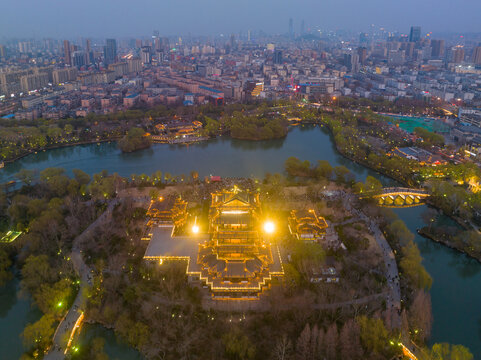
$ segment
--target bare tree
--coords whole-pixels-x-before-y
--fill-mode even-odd
[[[362,349],[360,341],[360,328],[357,322],[352,319],[348,319],[341,330],[339,342],[340,344],[340,350],[341,358],[347,360],[356,360],[362,358]]]
[[[325,338],[325,342],[326,356],[327,360],[335,360],[337,357],[337,351],[338,341],[339,339],[337,325],[334,323],[329,326]]]
[[[411,307],[409,312],[410,316],[410,323],[413,328],[413,332],[418,339],[424,340],[430,337],[432,324],[431,299],[430,294],[422,290],[418,290],[415,296]]]
[[[309,323],[307,323],[304,328],[299,337],[297,341],[296,348],[296,355],[299,360],[306,360],[311,359],[311,348],[310,344],[311,340],[311,331]]]
[[[276,342],[274,349],[274,359],[279,360],[286,360],[290,358],[290,355],[292,351],[292,343],[291,341],[286,334],[283,334]]]

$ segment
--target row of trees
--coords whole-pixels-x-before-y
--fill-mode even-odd
[[[292,177],[316,179],[335,180],[339,184],[352,184],[355,178],[353,174],[343,165],[332,167],[327,160],[319,160],[316,165],[313,165],[307,160],[302,161],[295,157],[289,157],[285,162],[284,166],[287,174]]]

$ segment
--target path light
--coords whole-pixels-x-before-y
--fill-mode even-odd
[[[268,221],[264,223],[264,227],[263,227],[265,232],[269,234],[273,233],[275,229],[275,226],[273,222],[272,221]]]
[[[58,301],[57,307],[62,307],[63,303],[61,300],[59,303]]]

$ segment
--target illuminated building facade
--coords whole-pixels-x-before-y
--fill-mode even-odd
[[[200,267],[200,279],[209,286],[214,299],[256,299],[273,276],[283,275],[281,260],[277,246],[272,246],[262,234],[260,219],[261,214],[259,194],[255,192],[242,191],[235,187],[232,191],[225,190],[212,194],[209,218],[209,232],[211,236],[209,240],[199,246],[197,262]]]
[[[261,292],[266,288],[273,277],[283,275],[283,268],[279,250],[276,244],[269,243],[274,231],[274,224],[269,222],[262,224],[259,196],[258,192],[242,191],[235,187],[231,191],[224,190],[211,194],[208,231],[203,233],[199,232],[201,227],[194,221],[190,234],[182,234],[176,230],[186,223],[188,216],[186,202],[178,199],[173,202],[159,198],[152,202],[147,212],[149,233],[144,239],[150,241],[143,259],[149,261],[185,261],[187,274],[190,281],[200,281],[209,287],[213,300],[258,300]]]
[[[149,227],[156,226],[173,226],[176,228],[181,228],[185,225],[188,216],[187,209],[187,202],[178,197],[176,198],[171,196],[166,198],[160,197],[151,201],[149,208],[146,214],[149,219],[147,224]]]
[[[318,217],[314,209],[309,210],[292,210],[289,219],[289,229],[291,234],[297,239],[302,241],[313,242],[321,240],[326,234],[326,230],[329,226],[323,217]]]

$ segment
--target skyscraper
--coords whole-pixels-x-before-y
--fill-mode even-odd
[[[141,59],[143,64],[150,64],[152,61],[151,50],[152,50],[150,46],[143,46],[141,50]]]
[[[462,63],[464,60],[465,56],[465,52],[463,47],[461,46],[457,46],[453,48],[453,59],[452,59],[454,63]]]
[[[444,56],[445,48],[445,41],[443,40],[433,40],[431,41],[432,53],[432,57],[435,58],[441,58]]]
[[[104,48],[104,63],[107,65],[115,62],[116,61],[117,53],[117,49],[116,40],[114,39],[106,39],[106,44]]]
[[[88,39],[86,41],[86,64],[88,65],[92,63],[93,61],[93,55],[91,47],[91,41],[92,40]]]
[[[86,54],[82,51],[74,51],[72,55],[72,65],[78,68],[79,68],[85,65],[86,58]]]
[[[409,41],[412,42],[416,42],[420,40],[421,38],[421,27],[419,26],[412,26],[410,32]]]
[[[481,45],[474,48],[472,58],[472,62],[476,65],[481,65]]]
[[[71,53],[70,44],[68,40],[64,40],[64,63],[67,65],[71,65]]]
[[[289,20],[289,37],[292,38],[293,38],[294,34],[293,27],[293,20],[291,17]]]
[[[367,49],[364,47],[359,47],[357,50],[359,58],[359,62],[363,65],[365,65],[367,57]]]
[[[305,34],[305,21],[303,20],[302,19],[300,32],[301,36]]]
[[[274,64],[282,64],[283,60],[282,57],[282,51],[280,50],[275,50],[273,56],[273,60]]]

